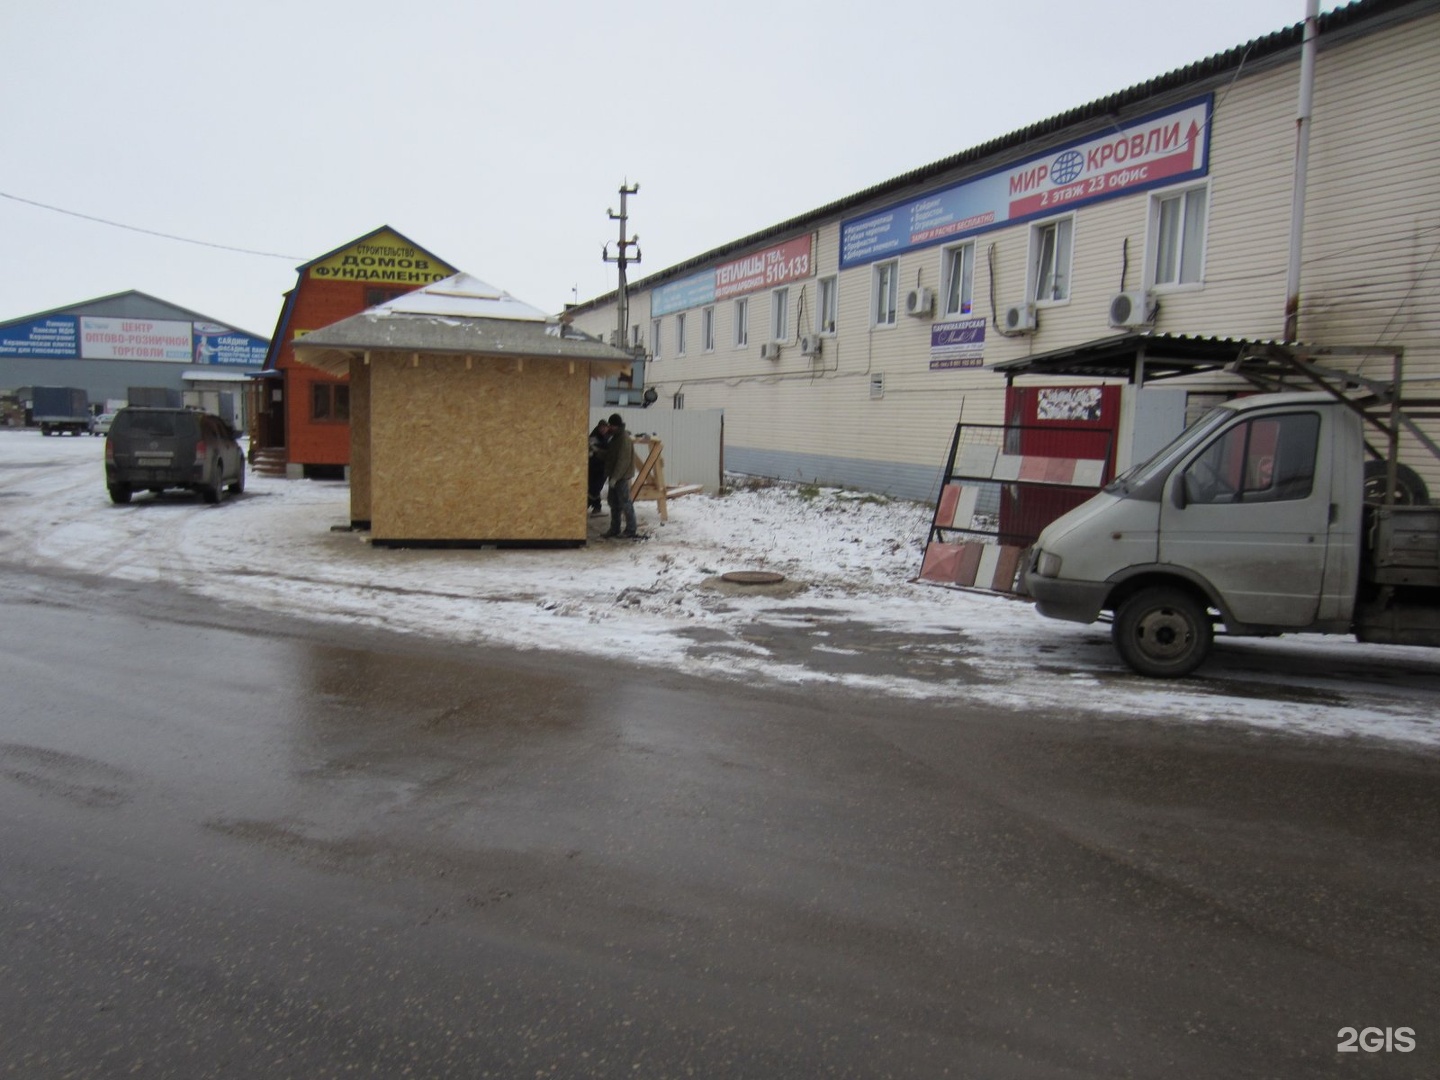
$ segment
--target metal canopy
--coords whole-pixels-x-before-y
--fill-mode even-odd
[[[1036,375],[1119,379],[1140,382],[1225,370],[1258,343],[1249,340],[1142,332],[1132,332],[1094,340],[1080,345],[993,365],[992,369],[1005,375],[1008,383],[1021,375]]]
[[[1334,346],[1141,332],[1132,332],[991,366],[1011,383],[1021,375],[1122,379],[1138,385],[1179,376],[1218,372],[1231,375],[1262,391],[1323,390],[1354,408],[1372,429],[1384,435],[1389,451],[1375,456],[1394,460],[1396,442],[1403,428],[1439,460],[1440,445],[1414,421],[1440,419],[1440,396],[1406,395],[1403,374],[1403,347]],[[1386,377],[1378,378],[1330,366],[1332,360],[1362,361],[1373,357],[1385,361]]]

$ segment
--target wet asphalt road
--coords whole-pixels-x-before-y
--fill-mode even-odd
[[[0,1075],[26,1077],[537,1077],[1188,1077],[1433,1076],[1440,1068],[1440,761],[1431,754],[1201,727],[921,706],[861,696],[716,683],[547,655],[469,650],[257,616],[122,583],[24,577],[0,571]],[[1343,1027],[1413,1028],[1415,1050],[1336,1053]]]

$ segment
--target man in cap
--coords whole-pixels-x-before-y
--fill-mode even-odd
[[[617,413],[609,417],[610,439],[605,448],[605,467],[609,488],[608,498],[611,516],[610,530],[603,535],[608,538],[637,538],[637,521],[631,494],[631,479],[634,473],[633,441],[626,430],[623,417]],[[621,532],[622,519],[625,528]]]

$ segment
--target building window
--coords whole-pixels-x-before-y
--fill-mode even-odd
[[[707,307],[702,310],[702,347],[705,352],[713,352],[715,348],[715,307]]]
[[[632,324],[631,329],[631,341],[632,351],[641,346],[641,328],[639,324]]]
[[[312,420],[319,422],[349,422],[349,386],[345,384],[317,383],[312,385]]]
[[[1073,224],[1073,218],[1065,218],[1034,226],[1031,233],[1031,297],[1037,304],[1069,300]]]
[[[651,323],[651,358],[657,360],[661,357],[661,319],[653,319]]]
[[[391,288],[372,286],[366,286],[364,296],[364,303],[367,308],[382,304],[405,294],[411,290],[402,288]]]
[[[1157,196],[1153,201],[1153,224],[1155,237],[1154,258],[1154,284],[1158,286],[1199,284],[1202,279],[1204,240],[1206,228],[1208,192],[1203,186],[1184,191]]]
[[[676,316],[675,328],[676,326],[676,356],[683,356],[687,353],[686,334],[686,317],[685,313],[681,313]]]
[[[734,342],[736,347],[748,347],[748,298],[740,298],[735,301],[734,312],[735,319],[734,332]]]
[[[836,331],[838,307],[838,279],[834,275],[818,279],[819,301],[817,307],[817,333],[832,334]]]
[[[968,243],[957,247],[946,249],[943,254],[942,279],[945,298],[944,315],[971,315],[973,305],[974,243]]]
[[[876,264],[873,274],[874,289],[873,294],[873,323],[877,326],[893,326],[896,321],[898,290],[898,260]]]
[[[788,316],[788,288],[783,288],[772,291],[771,312],[772,316],[771,333],[771,340],[779,342],[787,341],[789,337]]]

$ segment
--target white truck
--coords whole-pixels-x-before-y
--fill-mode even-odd
[[[1384,459],[1367,449],[1362,413],[1337,394],[1319,392],[1259,394],[1215,407],[1149,460],[1119,477],[1092,499],[1044,528],[1027,558],[1021,581],[1042,615],[1089,624],[1112,612],[1112,640],[1125,663],[1141,675],[1178,678],[1196,669],[1209,653],[1217,622],[1232,636],[1266,636],[1298,632],[1349,634],[1364,642],[1440,646],[1440,508],[1431,507],[1420,476],[1396,460],[1394,437]]]

